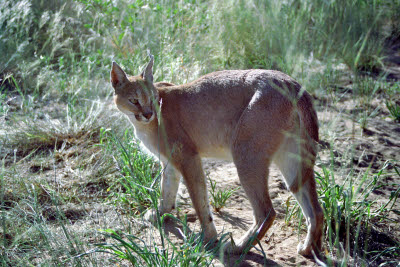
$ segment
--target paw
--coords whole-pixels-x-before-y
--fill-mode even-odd
[[[240,254],[240,252],[238,248],[234,242],[233,243],[233,239],[232,241],[228,242],[223,245],[223,250],[225,254]]]
[[[158,217],[157,213],[155,209],[151,209],[149,210],[145,213],[143,217],[144,219],[145,220],[151,223],[152,224],[156,223],[158,218]]]
[[[204,228],[203,227],[204,236],[203,243],[206,244],[214,244],[217,240],[217,232],[214,224],[211,224]]]
[[[307,246],[304,244],[300,242],[297,247],[297,250],[298,254],[299,254],[306,257],[312,257],[312,246]]]
[[[229,254],[239,255],[242,254],[246,247],[246,244],[240,244],[243,242],[235,243],[236,242],[232,239],[223,245],[223,249],[224,253]]]
[[[299,254],[306,257],[312,257],[317,256],[320,254],[321,250],[321,243],[319,242],[314,243],[312,242],[306,242],[304,243],[300,242],[297,247],[297,250],[298,254]]]

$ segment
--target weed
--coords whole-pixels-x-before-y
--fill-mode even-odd
[[[386,102],[386,106],[388,109],[390,113],[390,114],[395,121],[400,122],[400,105],[395,102],[387,101]]]
[[[118,137],[115,133],[110,130],[106,130],[102,127],[101,132],[101,143],[106,153],[110,153],[115,161],[121,177],[107,190],[112,192],[110,196],[114,203],[130,207],[134,213],[142,212],[156,202],[160,196],[159,181],[160,173],[159,166],[151,157],[140,151],[136,141],[131,130],[126,130],[122,137]]]
[[[210,193],[211,199],[210,203],[213,207],[216,212],[219,212],[225,205],[227,201],[239,188],[229,189],[225,189],[221,190],[216,188],[216,181],[215,181],[210,178],[209,177],[210,187]]]
[[[336,252],[335,258],[340,260],[344,264],[350,260],[349,256],[351,255],[355,261],[373,260],[378,262],[382,262],[388,251],[397,251],[396,247],[400,245],[393,239],[374,230],[373,225],[379,221],[389,221],[388,215],[392,212],[398,212],[393,207],[400,195],[400,189],[399,185],[394,185],[398,187],[391,195],[386,203],[379,203],[374,199],[370,199],[370,194],[383,186],[380,182],[381,178],[389,165],[387,162],[377,173],[371,176],[368,169],[362,176],[354,178],[354,173],[350,172],[342,184],[336,184],[335,174],[330,170],[323,166],[322,173],[316,172],[316,179],[319,186],[318,192],[320,201],[323,208],[326,225],[326,239],[329,252]],[[286,205],[287,209],[285,220],[288,223],[290,219],[295,217],[299,218],[299,230],[301,225],[302,215],[300,208],[296,202],[292,202],[288,199]],[[395,167],[396,175],[400,174]],[[328,262],[333,259],[328,258]]]
[[[149,241],[143,239],[134,235],[128,234],[121,234],[111,229],[107,229],[103,231],[105,237],[112,240],[112,243],[102,243],[96,244],[97,249],[91,252],[104,252],[109,253],[120,259],[128,260],[132,265],[149,266],[211,266],[214,258],[221,245],[221,241],[214,247],[209,246],[203,247],[203,234],[199,233],[194,233],[188,228],[186,220],[182,221],[171,215],[165,215],[160,219],[161,223],[167,217],[178,222],[182,225],[182,229],[181,233],[183,237],[183,242],[179,245],[175,245],[167,236],[162,227],[158,228],[159,239],[158,243],[153,234],[150,235],[154,237]]]

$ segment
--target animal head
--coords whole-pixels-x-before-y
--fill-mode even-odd
[[[155,118],[156,114],[155,106],[158,102],[159,97],[158,92],[153,83],[153,74],[152,69],[154,61],[154,57],[149,53],[150,58],[149,62],[140,75],[136,76],[127,76],[120,66],[114,62],[112,63],[111,76],[111,82],[114,89],[114,100],[118,109],[129,117],[132,122],[138,122],[144,124],[151,122]]]

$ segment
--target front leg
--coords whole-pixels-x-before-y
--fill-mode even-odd
[[[175,207],[177,192],[179,187],[180,179],[180,175],[178,171],[173,167],[171,163],[162,163],[163,170],[161,184],[161,197],[159,207],[158,207],[160,215],[162,215],[166,213],[170,213]],[[151,222],[156,222],[157,218],[157,212],[153,209],[150,210],[145,213],[145,219]]]
[[[187,153],[184,158],[177,164],[177,168],[179,168],[181,172],[196,212],[201,224],[202,228],[204,232],[204,242],[207,243],[217,238],[217,233],[216,229],[210,209],[209,205],[205,175],[204,174],[200,157],[197,154],[188,156]]]

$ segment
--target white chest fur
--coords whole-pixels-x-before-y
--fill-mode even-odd
[[[135,137],[141,141],[140,145],[144,152],[158,159],[160,158],[159,145],[158,139],[157,136],[153,136],[156,134],[149,132],[147,128],[146,130],[146,125],[142,125],[138,122],[134,116],[129,116],[128,114],[128,117],[134,127],[134,131]]]

